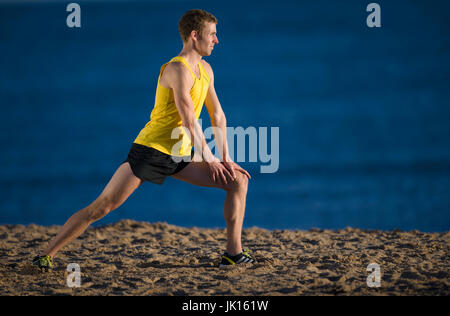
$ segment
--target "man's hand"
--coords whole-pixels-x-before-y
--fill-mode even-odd
[[[248,179],[251,179],[251,177],[249,173],[244,169],[234,162],[229,158],[227,158],[223,163],[223,164],[229,172],[230,172],[234,179],[236,179],[236,171],[238,171],[247,176]]]
[[[227,185],[229,181],[234,181],[235,177],[233,177],[229,170],[225,167],[225,165],[220,162],[220,160],[215,157],[213,161],[208,163],[212,177],[212,180],[217,183],[222,183],[220,184]]]

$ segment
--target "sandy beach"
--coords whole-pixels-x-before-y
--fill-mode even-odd
[[[254,227],[243,230],[243,246],[251,250],[257,264],[220,269],[216,266],[225,247],[225,229],[184,228],[163,223],[149,223],[123,220],[113,224],[89,229],[76,240],[59,252],[54,260],[55,270],[42,274],[37,268],[30,265],[31,260],[59,230],[59,226],[46,227],[35,225],[0,225],[0,295],[131,295],[170,296],[174,295],[191,296],[197,295],[230,296],[273,295],[277,296],[326,295],[450,295],[449,255],[450,233],[424,233],[416,231],[383,231],[348,228],[341,230],[267,230]],[[69,288],[66,283],[69,273],[66,269],[69,263],[76,263],[80,266],[81,284],[80,288]],[[367,278],[372,273],[366,270],[371,262],[380,266],[380,287],[368,287]]]

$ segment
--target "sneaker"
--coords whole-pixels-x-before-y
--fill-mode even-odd
[[[38,267],[42,270],[48,271],[49,269],[53,268],[52,258],[50,256],[46,255],[47,256],[37,256],[33,259],[32,264]]]
[[[248,263],[254,263],[255,261],[251,256],[249,253],[251,251],[247,250],[245,250],[242,252],[234,256],[231,256],[225,252],[222,256],[222,260],[219,265],[219,267],[224,267],[233,265],[237,264]]]

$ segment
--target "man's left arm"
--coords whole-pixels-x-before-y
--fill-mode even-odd
[[[202,60],[203,65],[209,76],[210,80],[208,91],[205,101],[205,105],[208,111],[213,129],[216,145],[219,150],[219,158],[222,162],[231,172],[234,178],[235,176],[234,169],[247,175],[249,179],[251,178],[250,174],[236,163],[232,161],[229,155],[227,139],[227,124],[226,117],[217,96],[214,85],[214,74],[210,65],[206,61]]]

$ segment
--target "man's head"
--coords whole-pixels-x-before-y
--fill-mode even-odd
[[[181,18],[178,26],[181,37],[185,45],[189,43],[201,56],[208,56],[210,55],[215,44],[218,44],[216,28],[218,21],[216,17],[210,13],[199,9],[187,11]]]

